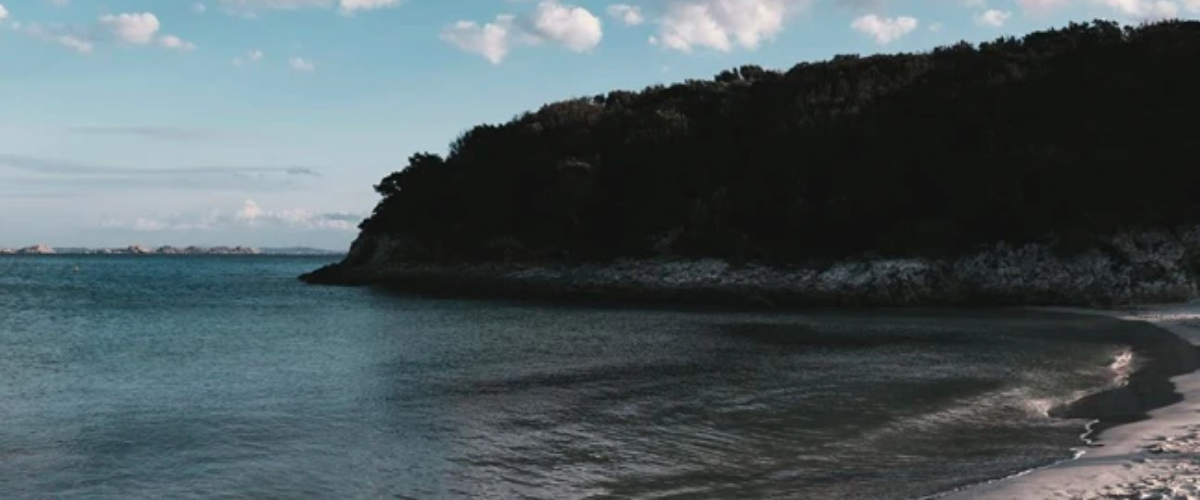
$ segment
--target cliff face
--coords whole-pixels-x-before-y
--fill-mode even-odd
[[[782,305],[836,305],[895,306],[954,305],[1105,305],[1181,301],[1196,297],[1200,263],[1200,226],[1180,230],[1122,233],[1103,239],[1097,247],[1069,256],[1058,256],[1050,244],[1009,245],[1001,243],[958,259],[904,259],[848,258],[830,265],[777,268],[756,265],[734,266],[716,259],[694,260],[662,259],[590,263],[507,264],[503,263],[443,264],[404,261],[405,245],[397,236],[364,233],[354,242],[345,261],[300,277],[310,283],[355,285],[384,284],[420,290],[504,296],[523,295],[551,297],[584,296],[692,301],[749,302]]]

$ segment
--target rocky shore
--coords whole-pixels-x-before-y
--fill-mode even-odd
[[[17,249],[7,248],[0,248],[0,255],[44,255],[53,254],[57,253],[54,249],[46,245],[39,244],[32,246]]]
[[[1117,234],[1100,240],[1093,248],[1065,256],[1051,243],[1012,245],[1001,243],[956,259],[894,259],[854,257],[829,264],[781,268],[753,264],[735,265],[719,260],[685,260],[670,258],[594,263],[434,263],[406,260],[406,243],[392,235],[360,234],[343,261],[301,276],[306,283],[344,285],[387,285],[418,291],[464,295],[607,298],[647,301],[702,302],[742,305],[807,306],[1057,305],[1094,306],[1185,301],[1196,297],[1200,263],[1200,226],[1167,231],[1143,231]]]

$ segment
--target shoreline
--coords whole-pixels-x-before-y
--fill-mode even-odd
[[[1090,427],[1091,440],[1084,434],[1087,444],[1081,447],[1076,457],[1008,476],[927,497],[943,500],[1029,500],[1040,499],[1069,500],[1134,499],[1200,499],[1200,391],[1200,371],[1195,370],[1165,378],[1178,400],[1149,410],[1144,419]],[[1200,301],[1140,306],[1131,310],[1091,309],[1064,307],[1031,307],[1032,310],[1080,315],[1101,316],[1160,329],[1176,337],[1193,349],[1190,354],[1193,358],[1200,349]],[[1135,385],[1131,375],[1129,386]]]
[[[1136,363],[1123,385],[1105,387],[1049,410],[1050,417],[1086,421],[1078,446],[1070,449],[1074,456],[980,483],[974,483],[922,498],[952,500],[1017,500],[1040,499],[1084,500],[1140,498],[1121,494],[1116,488],[1132,491],[1157,491],[1172,485],[1154,478],[1151,467],[1142,472],[1126,472],[1126,466],[1137,470],[1139,458],[1112,461],[1119,455],[1138,452],[1130,443],[1161,435],[1179,435],[1196,440],[1195,454],[1200,457],[1200,428],[1178,430],[1161,421],[1164,412],[1172,414],[1183,405],[1194,405],[1194,413],[1200,410],[1200,308],[1200,301],[1151,306],[1131,306],[1123,309],[1055,306],[1013,306],[989,303],[989,309],[1013,309],[1071,316],[1099,316],[1114,320],[1116,328],[1099,328],[1094,339],[1130,346]],[[440,280],[430,275],[425,282],[380,283],[384,290],[443,297],[519,300],[530,299],[548,304],[587,301],[589,306],[683,307],[703,310],[772,311],[811,309],[792,303],[775,304],[751,300],[728,301],[729,294],[681,296],[656,296],[649,301],[627,294],[575,293],[564,296],[545,290],[513,294],[515,290],[500,283],[487,287],[474,283],[464,291],[462,282]],[[1195,330],[1185,334],[1148,320],[1172,310],[1195,311]],[[897,307],[865,307],[871,309],[904,310],[918,315],[922,309],[939,310],[956,309],[965,304]],[[1194,495],[1162,498],[1200,500],[1200,484]],[[1122,480],[1101,481],[1091,471],[1099,470],[1101,475]],[[1200,483],[1200,458],[1193,467],[1197,483]],[[1104,485],[1110,487],[1111,494],[1103,492]],[[1101,460],[1101,465],[1091,465],[1093,460]]]
[[[1110,283],[1071,279],[1067,273],[1047,273],[1037,268],[1019,270],[1016,276],[1003,276],[1003,271],[984,264],[975,268],[913,259],[838,262],[824,268],[776,268],[756,265],[734,266],[719,260],[654,259],[611,263],[547,264],[472,263],[454,264],[403,263],[357,268],[335,263],[298,277],[306,284],[332,286],[368,286],[429,295],[462,298],[512,298],[534,300],[596,301],[645,305],[681,305],[781,309],[865,307],[997,307],[1068,306],[1084,308],[1118,307],[1131,304],[1187,301],[1197,296],[1195,280],[1181,269],[1169,269],[1153,279],[1137,280],[1125,275],[1140,273],[1140,269],[1119,269],[1108,276]],[[1028,276],[1052,276],[1042,283]]]
[[[1134,365],[1124,378],[1126,382],[1097,388],[1089,393],[1051,408],[1046,412],[1049,417],[1084,421],[1077,446],[1064,451],[1074,455],[1003,476],[918,498],[922,500],[1025,500],[1048,499],[1063,500],[1142,499],[1120,491],[1155,492],[1172,486],[1154,477],[1156,469],[1139,466],[1138,460],[1155,454],[1135,446],[1152,446],[1158,436],[1178,436],[1194,441],[1195,460],[1188,472],[1195,477],[1196,493],[1189,496],[1144,497],[1148,498],[1200,500],[1200,425],[1187,429],[1176,425],[1181,412],[1186,422],[1200,423],[1200,409],[1200,301],[1120,309],[1039,306],[987,308],[1040,313],[1056,316],[1098,316],[1113,322],[1114,327],[1099,328],[1088,339],[1127,346],[1133,354]],[[633,300],[610,299],[585,304],[589,307],[696,307],[701,311],[713,312],[713,308],[690,302],[661,302],[650,304]],[[1193,329],[1182,334],[1154,320],[1169,311],[1193,311],[1183,318],[1194,322]],[[734,304],[718,304],[722,310],[747,311],[794,311],[798,310],[750,303]],[[882,308],[866,307],[916,314],[931,311],[971,310],[975,307],[908,307]],[[539,304],[580,303],[569,300],[535,300]],[[814,312],[854,309],[850,308],[814,308]],[[476,293],[482,297],[495,300],[494,294]],[[462,299],[464,294],[448,294],[455,298]],[[403,288],[403,293],[414,292],[409,288]]]
[[[996,245],[956,259],[890,259],[861,257],[805,267],[770,267],[754,264],[734,265],[715,259],[692,260],[665,258],[594,263],[434,263],[404,260],[405,245],[388,235],[359,235],[344,260],[303,275],[298,279],[311,284],[377,287],[394,291],[459,298],[520,299],[635,305],[639,307],[682,306],[743,310],[796,310],[830,308],[1019,308],[1059,314],[1104,316],[1126,324],[1117,340],[1111,331],[1101,336],[1130,346],[1150,363],[1137,367],[1122,386],[1104,388],[1052,410],[1050,416],[1090,421],[1076,451],[1076,457],[928,497],[949,500],[1176,498],[1200,500],[1200,372],[1196,371],[1200,333],[1200,302],[1195,302],[1200,275],[1200,227],[1173,232],[1155,231],[1123,233],[1111,237],[1099,247],[1069,256],[1058,255],[1050,244]]]
[[[1129,304],[1180,302],[1200,297],[1200,226],[1173,230],[1124,232],[1098,240],[1092,248],[1065,256],[1053,242],[1013,245],[998,243],[955,258],[889,258],[863,255],[799,265],[773,266],[756,263],[735,264],[720,259],[663,257],[600,262],[582,261],[512,262],[491,261],[437,262],[415,258],[414,244],[394,235],[361,233],[342,260],[298,277],[308,284],[355,286],[381,286],[455,297],[506,297],[629,301],[640,303],[684,303],[784,307],[1047,306],[1111,307]]]

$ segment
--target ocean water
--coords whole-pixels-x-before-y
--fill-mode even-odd
[[[703,498],[916,498],[1070,457],[1085,423],[1049,419],[1047,407],[1111,382],[1120,346],[1082,340],[1101,324],[1094,319],[1007,312],[839,312],[772,314],[431,299],[372,289],[305,286],[294,278],[329,259],[278,257],[0,257],[0,499],[182,499]]]

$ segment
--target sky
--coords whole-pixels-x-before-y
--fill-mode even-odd
[[[426,0],[0,0],[0,248],[44,243],[53,246],[199,245],[308,246],[345,250],[378,199],[371,187],[417,151],[444,153],[450,140],[476,124],[500,122],[554,100],[714,76],[722,70],[748,63],[779,69],[840,54],[921,51],[963,40],[975,42],[1098,18],[1129,22],[1200,15],[1199,0]]]

